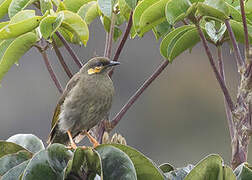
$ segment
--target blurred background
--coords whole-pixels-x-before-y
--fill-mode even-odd
[[[114,131],[126,137],[128,145],[137,149],[159,164],[168,162],[177,167],[184,166],[190,163],[194,164],[210,153],[216,153],[221,155],[226,163],[230,163],[231,153],[229,133],[224,108],[222,92],[216,80],[204,51],[200,42],[190,53],[187,51],[175,59],[151,85],[125,115]],[[42,58],[37,49],[33,48],[20,59],[18,67],[14,65],[4,78],[1,84],[0,93],[0,139],[6,139],[10,136],[19,133],[31,133],[37,135],[45,142],[49,133],[52,115],[60,95],[49,75]],[[128,99],[152,73],[163,60],[159,52],[159,46],[160,42],[156,41],[154,36],[150,31],[142,39],[138,38],[128,40],[120,58],[121,66],[117,67],[113,76],[116,92],[110,117],[114,117]],[[90,39],[86,47],[71,46],[84,63],[95,55],[103,55],[105,37],[105,33],[100,22],[96,20],[90,27]],[[223,48],[227,83],[233,98],[235,98],[239,79],[233,56],[230,52],[227,44]],[[48,50],[48,56],[61,83],[64,88],[68,78],[62,69],[54,52]],[[60,49],[72,71],[77,73],[78,69],[64,48]],[[249,162],[252,163],[252,153],[249,153]],[[216,54],[216,49],[212,46],[213,54]]]

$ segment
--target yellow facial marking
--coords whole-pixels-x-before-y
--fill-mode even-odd
[[[102,69],[102,67],[94,67],[96,68],[91,68],[88,70],[88,74],[90,74],[99,73]]]

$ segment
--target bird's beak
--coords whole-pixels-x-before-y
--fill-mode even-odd
[[[109,61],[109,64],[106,66],[115,66],[120,64],[120,62],[114,61]]]

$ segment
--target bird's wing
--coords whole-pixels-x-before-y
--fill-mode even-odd
[[[76,74],[71,78],[67,84],[65,89],[62,94],[55,109],[54,114],[52,120],[51,127],[51,131],[49,137],[50,140],[50,136],[51,136],[54,129],[58,122],[59,118],[60,111],[61,109],[61,105],[63,104],[66,97],[73,87],[75,87],[75,86],[78,82],[80,78],[79,73]]]

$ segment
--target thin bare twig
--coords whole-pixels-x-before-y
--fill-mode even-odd
[[[105,52],[104,54],[106,55],[104,56],[110,58],[111,57],[112,47],[113,38],[114,32],[114,28],[116,19],[116,15],[113,11],[112,13],[111,19],[110,30],[108,35],[108,39],[106,36]]]
[[[247,25],[245,12],[244,7],[244,0],[240,0],[240,7],[242,18],[244,32],[245,42],[245,56],[247,61],[249,61],[249,47],[250,49],[249,41],[248,30]]]
[[[167,66],[169,63],[169,61],[168,60],[164,60],[162,63],[154,72],[142,85],[128,101],[123,107],[120,111],[113,119],[111,123],[111,130],[117,125],[124,115],[128,110],[140,96],[148,87],[161,73]]]
[[[231,97],[226,86],[217,69],[214,62],[213,57],[211,53],[208,45],[207,42],[206,38],[201,29],[199,24],[197,22],[196,26],[199,33],[199,35],[203,44],[205,50],[208,57],[210,63],[215,75],[218,82],[223,92],[224,96],[231,111],[235,110],[234,109],[234,105],[232,101]]]
[[[71,78],[73,76],[66,63],[65,62],[63,57],[60,51],[57,46],[56,42],[55,41],[53,37],[52,40],[52,44],[55,52],[58,58],[58,59],[62,66],[69,78]]]
[[[60,93],[64,92],[63,91],[62,87],[55,74],[48,59],[46,52],[44,49],[41,49],[37,47],[37,48],[41,54],[45,63],[47,69],[51,77],[57,88]]]
[[[59,32],[55,32],[56,34],[62,42],[65,47],[75,62],[78,66],[80,69],[83,65],[75,53],[64,38]]]
[[[231,139],[231,141],[234,137],[234,125],[232,117],[232,113],[229,107],[225,98],[224,96],[224,98],[225,110],[228,123],[229,131]],[[226,84],[224,68],[224,65],[222,53],[222,48],[223,47],[219,46],[217,48],[218,54],[217,52],[218,56],[218,60],[220,76],[221,76],[225,84]]]
[[[227,30],[229,34],[234,50],[234,52],[236,59],[238,67],[239,72],[241,72],[241,71],[244,66],[244,60],[242,58],[237,42],[235,36],[231,27],[228,19],[227,19],[224,21],[227,28]]]

